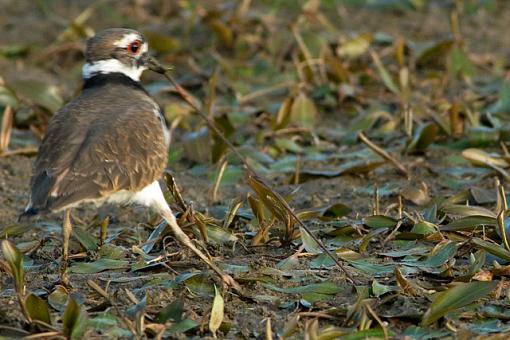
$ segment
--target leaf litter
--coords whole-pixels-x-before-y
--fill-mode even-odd
[[[509,4],[493,1],[442,2],[402,1],[302,1],[289,3],[215,0],[207,3],[186,0],[167,7],[153,3],[119,4],[95,1],[92,6],[63,10],[71,25],[65,28],[46,18],[54,16],[56,3],[42,2],[38,12],[17,4],[52,34],[27,36],[17,24],[0,45],[1,187],[0,233],[3,240],[0,273],[0,310],[0,334],[7,336],[43,335],[76,338],[87,336],[110,338],[191,336],[360,339],[370,337],[447,338],[461,333],[471,337],[509,332],[508,265],[510,259],[507,196],[510,160],[507,143],[509,93],[504,48],[500,35]],[[72,244],[71,289],[55,286],[60,250],[58,216],[30,225],[16,224],[15,217],[24,206],[31,158],[51,114],[74,95],[79,76],[81,40],[99,26],[136,26],[146,34],[158,58],[174,66],[173,77],[186,89],[189,100],[213,118],[215,126],[238,148],[249,165],[269,183],[246,176],[243,165],[177,95],[183,93],[150,74],[143,81],[165,110],[173,131],[167,197],[177,211],[179,224],[249,293],[250,299],[219,288],[197,259],[180,249],[167,229],[151,213],[136,209],[77,209]],[[329,258],[315,238],[340,260],[347,274]],[[134,22],[124,22],[121,13],[129,13]],[[295,214],[311,232],[312,236],[291,215]],[[484,37],[476,25],[488,26]],[[408,27],[420,29],[408,35]]]

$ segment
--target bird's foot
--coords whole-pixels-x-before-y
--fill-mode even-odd
[[[61,264],[60,268],[60,272],[58,284],[59,284],[65,287],[66,288],[72,288],[72,286],[69,279],[68,270],[68,264],[66,259],[64,262],[63,258],[61,261],[63,261]]]

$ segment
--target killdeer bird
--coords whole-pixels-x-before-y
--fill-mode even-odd
[[[81,94],[58,111],[50,122],[38,153],[31,182],[30,201],[21,217],[42,213],[63,211],[63,249],[61,279],[67,280],[65,273],[67,268],[69,239],[71,234],[70,209],[88,201],[99,205],[105,203],[134,203],[152,208],[164,218],[179,241],[189,248],[205,262],[229,285],[236,286],[235,281],[220,269],[192,243],[188,236],[180,229],[172,212],[164,197],[158,181],[166,165],[169,134],[159,107],[140,84],[139,79],[143,71],[149,68],[148,45],[141,34],[135,30],[120,28],[114,28],[101,31],[88,40],[85,54],[86,62],[83,68],[84,87]]]

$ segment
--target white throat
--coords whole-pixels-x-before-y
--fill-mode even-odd
[[[83,78],[88,79],[95,75],[99,74],[116,73],[121,73],[136,81],[139,81],[141,75],[147,68],[143,66],[139,67],[130,67],[122,63],[116,59],[108,59],[84,64],[82,70]]]

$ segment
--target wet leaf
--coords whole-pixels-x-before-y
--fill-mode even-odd
[[[434,297],[434,299],[431,305],[423,317],[421,324],[423,327],[431,324],[451,311],[452,311],[470,304],[488,295],[491,291],[495,289],[497,285],[496,280],[491,282],[480,282],[460,283],[453,287],[443,292],[437,293]]]

